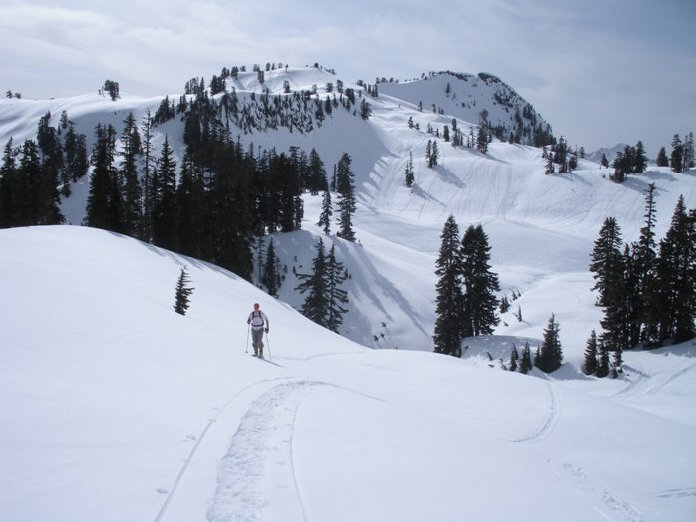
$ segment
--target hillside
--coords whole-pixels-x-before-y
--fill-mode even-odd
[[[354,219],[358,244],[336,241],[338,251],[350,274],[350,304],[341,333],[366,346],[431,351],[434,290],[434,263],[444,220],[452,213],[462,230],[470,224],[483,223],[492,248],[493,269],[499,273],[503,294],[522,293],[518,304],[524,312],[538,300],[540,292],[576,298],[558,299],[552,309],[541,311],[537,318],[525,313],[521,324],[509,313],[495,332],[502,335],[521,334],[537,340],[551,311],[561,320],[561,335],[569,362],[578,362],[590,331],[598,327],[599,311],[593,305],[592,280],[587,270],[592,245],[606,216],[616,216],[625,241],[634,241],[643,222],[643,193],[649,183],[657,184],[657,238],[663,236],[680,193],[689,208],[696,206],[695,180],[691,174],[676,175],[663,168],[631,177],[622,185],[613,184],[595,162],[582,161],[573,174],[546,176],[540,149],[493,140],[486,156],[466,147],[454,148],[440,138],[441,163],[434,170],[426,167],[424,153],[427,141],[436,137],[424,131],[428,125],[440,131],[455,118],[462,130],[478,125],[478,112],[486,108],[492,124],[508,123],[514,108],[535,117],[537,124],[548,125],[509,86],[489,75],[458,75],[443,73],[407,83],[378,83],[379,97],[366,96],[373,109],[367,122],[340,107],[309,133],[281,126],[275,129],[232,129],[245,146],[286,151],[293,145],[306,151],[315,147],[329,171],[344,152],[351,156],[356,177],[358,209]],[[0,145],[13,136],[15,143],[35,135],[37,119],[50,110],[54,123],[65,109],[79,132],[86,134],[91,147],[96,122],[112,123],[118,130],[130,110],[140,120],[148,108],[154,114],[161,100],[124,96],[116,102],[96,94],[61,100],[0,100],[4,116],[0,131]],[[267,72],[261,85],[256,72],[242,72],[228,82],[226,93],[235,92],[241,103],[248,103],[262,91],[282,97],[288,84],[292,93],[317,91],[318,100],[336,93],[327,91],[340,80],[333,73],[314,68],[287,68]],[[322,234],[317,226],[321,197],[304,196],[305,215],[301,231],[273,237],[288,275],[280,290],[280,298],[299,309],[303,297],[296,294],[294,272],[306,270],[314,254],[314,246]],[[158,151],[167,135],[180,163],[183,152],[181,120],[176,118],[156,127],[153,146]],[[79,224],[83,220],[88,181],[73,185],[73,195],[62,203],[68,223]],[[411,190],[404,186],[404,169],[412,152],[416,183]],[[422,130],[408,129],[409,117]],[[430,103],[445,112],[427,110]],[[424,111],[418,110],[418,101],[424,102]],[[335,236],[326,239],[329,247]]]
[[[0,435],[0,521],[168,521],[350,521],[559,520],[596,521],[615,520],[688,521],[696,508],[692,443],[696,429],[694,343],[627,355],[626,374],[616,381],[580,378],[569,370],[547,377],[498,371],[474,360],[399,350],[370,350],[320,328],[227,271],[119,235],[88,228],[57,226],[0,230],[0,287],[13,298],[0,300],[4,327],[0,330],[0,419],[4,427]],[[270,319],[266,362],[247,356],[245,319],[254,301],[261,302]],[[173,313],[174,282],[185,265],[195,288],[187,316]],[[470,347],[488,350],[519,338],[497,337]]]

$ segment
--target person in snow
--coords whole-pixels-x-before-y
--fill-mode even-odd
[[[250,314],[247,320],[247,324],[251,325],[252,343],[254,350],[254,355],[263,358],[263,336],[264,330],[267,334],[269,330],[269,321],[267,316],[260,309],[260,305],[256,302],[253,306],[254,310]]]

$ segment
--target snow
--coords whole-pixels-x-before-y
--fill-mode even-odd
[[[664,236],[677,198],[683,193],[688,208],[696,207],[696,181],[693,172],[678,175],[659,168],[614,185],[594,162],[582,161],[576,173],[546,176],[539,149],[493,142],[487,156],[437,143],[444,155],[438,168],[427,169],[422,156],[429,135],[406,128],[409,115],[422,124],[451,121],[451,116],[421,113],[412,104],[445,94],[434,80],[408,83],[410,102],[401,102],[394,91],[371,100],[374,116],[366,123],[339,108],[317,133],[307,137],[281,131],[244,137],[245,142],[282,151],[292,144],[317,148],[329,171],[342,152],[351,153],[360,202],[354,221],[358,244],[324,235],[316,224],[322,197],[306,196],[303,230],[274,237],[277,253],[289,270],[278,301],[226,270],[119,235],[79,226],[34,227],[0,230],[0,424],[0,521],[311,521],[536,520],[691,521],[696,510],[696,345],[693,341],[652,351],[626,351],[624,372],[617,380],[586,377],[580,372],[585,341],[601,317],[588,268],[591,248],[604,218],[615,215],[627,242],[636,239],[643,217],[643,192],[650,182],[656,183],[657,238]],[[483,223],[504,294],[520,292],[493,335],[466,340],[462,360],[431,353],[434,316],[434,266],[442,225],[451,213],[462,231],[470,224]],[[118,125],[131,109],[137,117],[160,102],[127,97],[115,102],[94,95],[52,101],[0,100],[0,145],[13,135],[16,143],[36,132],[36,121],[48,110],[58,119],[62,106],[91,141],[97,120]],[[350,307],[340,337],[299,316],[293,268],[300,272],[310,266],[319,236],[348,267]],[[512,344],[536,347],[552,312],[560,324],[565,365],[552,375],[503,372]],[[270,318],[266,362],[249,356],[246,316],[257,301]],[[335,76],[311,69],[266,72],[266,84],[278,91],[288,77],[294,87],[323,86]],[[194,289],[186,317],[173,312],[175,283],[185,265]],[[81,223],[87,186],[85,181],[62,206],[71,223]],[[403,168],[412,150],[417,184],[412,191],[403,186]],[[239,91],[257,89],[255,72],[239,78]],[[176,136],[178,121],[157,130]],[[514,317],[519,304],[524,320]]]

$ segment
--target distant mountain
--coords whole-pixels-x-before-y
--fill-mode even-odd
[[[601,148],[593,152],[585,154],[585,159],[597,163],[601,163],[602,156],[605,155],[608,161],[610,166],[611,166],[618,153],[623,153],[625,148],[630,145],[624,143],[620,143],[610,148]],[[648,164],[655,165],[655,160],[651,158],[648,158]]]

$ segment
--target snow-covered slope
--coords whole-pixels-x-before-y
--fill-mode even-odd
[[[322,329],[227,271],[112,233],[80,227],[57,226],[0,230],[0,317],[4,318],[0,334],[0,521],[229,521],[446,521],[465,520],[689,521],[696,509],[696,470],[694,466],[696,347],[691,343],[653,352],[626,353],[627,373],[618,380],[585,379],[567,369],[548,377],[501,372],[474,358],[461,360],[430,353],[368,349]],[[260,361],[245,353],[247,338],[246,314],[257,300],[271,319],[266,351],[272,361]],[[186,265],[194,291],[186,317],[173,313],[174,286],[181,267]],[[470,350],[492,350],[519,337],[480,339]],[[409,274],[391,275],[394,286],[404,287]],[[382,237],[381,250],[391,249],[392,238]]]

